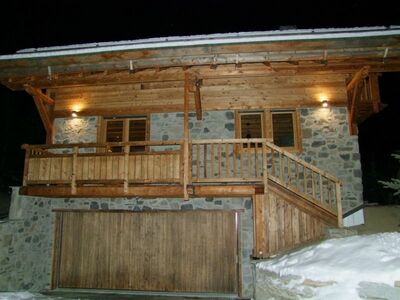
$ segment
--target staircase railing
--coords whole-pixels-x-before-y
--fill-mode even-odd
[[[229,182],[233,183],[250,182],[262,182],[267,184],[266,177],[302,197],[313,204],[338,215],[338,224],[342,224],[341,215],[341,184],[338,178],[301,159],[293,154],[277,146],[265,139],[215,139],[211,140],[192,140],[190,145],[192,162],[191,183]]]

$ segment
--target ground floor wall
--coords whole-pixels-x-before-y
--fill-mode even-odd
[[[19,290],[42,291],[50,288],[52,267],[52,256],[54,229],[54,214],[51,210],[60,208],[75,209],[109,210],[118,209],[137,211],[143,211],[156,209],[169,210],[195,210],[200,209],[217,210],[221,209],[228,210],[241,210],[240,234],[242,253],[242,283],[244,296],[251,297],[253,293],[253,281],[250,257],[252,253],[253,243],[252,198],[197,198],[186,201],[179,199],[160,198],[154,199],[126,198],[95,198],[91,199],[77,198],[48,198],[24,196],[18,195],[19,189],[13,188],[13,201],[10,213],[10,220],[0,224],[0,290],[12,291]]]

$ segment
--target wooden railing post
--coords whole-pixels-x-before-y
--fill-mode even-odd
[[[184,103],[183,107],[184,117],[184,122],[183,126],[184,132],[183,137],[184,135],[183,150],[183,195],[185,200],[189,199],[188,187],[189,181],[189,123],[189,85],[189,74],[185,72],[184,93]]]
[[[77,158],[79,149],[78,146],[74,146],[73,149],[72,167],[71,178],[71,194],[76,194],[76,180],[77,162]]]
[[[264,194],[267,195],[268,195],[268,182],[267,165],[267,153],[266,144],[264,141],[262,144],[262,168],[263,176],[264,190]]]
[[[129,145],[125,145],[124,148],[124,170],[123,177],[124,175],[123,181],[124,187],[124,193],[126,194],[128,191],[128,181],[129,163],[129,153],[130,147]]]
[[[340,182],[337,182],[335,183],[336,187],[336,203],[337,213],[338,223],[338,227],[343,227],[343,220],[342,211],[341,194],[341,186]]]
[[[30,154],[31,150],[27,147],[29,146],[25,144],[23,146],[22,144],[22,149],[25,149],[24,169],[23,176],[23,186],[27,186],[28,175],[29,169],[29,162]]]

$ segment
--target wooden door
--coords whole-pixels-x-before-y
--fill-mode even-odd
[[[237,212],[229,211],[159,211],[144,212],[110,211],[58,211],[55,250],[55,267],[53,275],[53,287],[70,288],[121,289],[149,291],[209,292],[238,293],[238,241]]]

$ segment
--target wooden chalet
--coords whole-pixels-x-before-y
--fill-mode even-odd
[[[377,27],[373,28],[297,30],[164,38],[21,50],[15,54],[0,56],[0,82],[12,90],[23,90],[32,95],[47,134],[47,145],[22,145],[26,153],[21,197],[39,199],[76,198],[74,209],[53,205],[54,228],[51,288],[79,288],[122,289],[148,291],[211,292],[251,296],[251,258],[264,258],[307,242],[323,238],[326,227],[342,227],[342,212],[362,203],[362,189],[356,125],[381,109],[378,81],[381,72],[400,71],[400,27]],[[138,211],[122,206],[117,210],[88,207],[84,202],[118,198],[119,203],[143,203]],[[165,209],[169,201],[176,203],[176,208]],[[155,204],[160,198],[164,199],[162,205]]]

